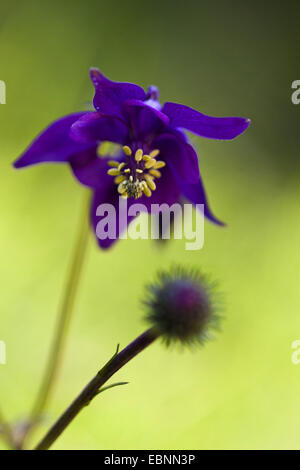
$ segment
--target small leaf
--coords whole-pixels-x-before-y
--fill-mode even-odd
[[[118,382],[113,384],[112,384],[104,387],[98,390],[97,395],[105,391],[114,387],[128,384],[130,382]]]

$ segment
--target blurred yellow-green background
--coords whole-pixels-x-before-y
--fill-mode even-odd
[[[296,2],[184,1],[84,1],[33,0],[10,2],[2,0],[0,8],[0,77],[7,85],[7,105],[0,105],[0,152],[1,186],[0,339],[7,344],[7,365],[0,365],[0,408],[12,422],[25,418],[36,395],[55,324],[57,309],[78,226],[81,204],[86,190],[78,185],[65,165],[42,165],[16,172],[11,164],[41,129],[58,117],[82,108],[92,97],[93,91],[88,76],[88,67],[97,66],[111,79],[159,86],[162,101],[182,102],[213,116],[241,115],[252,119],[252,127],[234,142],[219,142],[196,138],[192,139],[199,152],[201,169],[212,208],[229,225],[224,230],[205,222],[205,247],[199,251],[185,251],[185,241],[171,241],[164,250],[151,241],[123,241],[107,252],[100,251],[91,237],[87,259],[69,336],[62,370],[43,425],[33,437],[32,445],[114,351],[118,341],[124,346],[144,329],[140,301],[144,283],[151,279],[157,270],[174,262],[198,267],[220,281],[226,300],[226,318],[217,340],[194,352],[166,350],[160,343],[155,344],[118,373],[116,380],[130,381],[129,385],[106,392],[93,402],[75,421],[56,443],[55,449],[278,449],[299,448],[299,419],[300,367],[291,363],[292,341],[300,339],[299,248],[300,233],[299,136],[300,107],[291,103],[291,82],[299,78],[299,8]]]

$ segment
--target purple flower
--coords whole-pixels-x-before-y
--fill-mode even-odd
[[[197,156],[193,148],[189,143],[183,129],[190,131],[202,137],[225,140],[232,140],[246,130],[250,123],[248,119],[238,117],[218,118],[207,116],[187,106],[171,103],[160,104],[158,88],[151,86],[147,92],[135,84],[115,82],[107,79],[98,69],[91,68],[90,75],[95,88],[94,105],[95,111],[74,113],[58,120],[53,123],[37,137],[25,152],[13,165],[18,168],[44,162],[67,162],[80,183],[91,188],[93,192],[91,211],[92,223],[95,229],[100,218],[96,214],[97,207],[103,203],[112,203],[118,212],[119,195],[128,198],[128,207],[138,199],[149,211],[151,204],[172,204],[185,198],[194,204],[204,204],[204,216],[222,226],[220,221],[214,217],[209,207],[200,175]],[[119,151],[112,161],[110,156],[98,157],[99,144],[106,141],[119,144]],[[98,240],[101,247],[106,248],[113,243],[113,239]],[[119,227],[117,227],[117,239],[119,235]]]

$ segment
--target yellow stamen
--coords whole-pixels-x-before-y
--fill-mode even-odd
[[[120,171],[125,165],[125,164],[123,161],[120,165],[119,163],[118,170]]]
[[[160,151],[157,149],[152,151],[151,151],[149,155],[150,155],[151,158],[154,158],[159,155]]]
[[[112,161],[108,161],[108,165],[111,167],[117,167],[119,166],[119,162],[111,160]]]
[[[124,175],[121,175],[117,176],[114,180],[114,181],[117,185],[118,184],[124,181],[125,179],[126,181],[126,177]]]
[[[146,174],[145,177],[146,182],[150,189],[154,191],[156,189],[156,185],[153,180],[153,179],[150,175]]]
[[[108,174],[112,176],[115,176],[120,175],[120,171],[116,168],[111,168],[113,169],[109,169],[107,173]]]
[[[152,158],[148,155],[143,155],[143,160],[146,161],[150,160]]]
[[[161,172],[155,169],[151,169],[149,172],[151,175],[157,178],[160,178],[161,176]]]
[[[124,170],[124,173],[130,173],[131,170],[128,168]]]
[[[166,163],[163,161],[156,161],[158,162],[154,165],[154,169],[157,169],[162,168],[166,166]]]
[[[143,190],[144,194],[148,197],[151,197],[152,193],[148,186],[145,184],[143,188]]]
[[[145,163],[145,168],[149,169],[149,168],[153,167],[156,163],[156,160],[152,159],[148,161]]]
[[[142,174],[143,172],[144,171],[140,169],[136,169],[136,172]]]
[[[119,193],[122,194],[124,194],[126,191],[126,187],[125,189],[123,183],[121,183],[117,186],[119,187],[117,188]]]
[[[135,154],[135,160],[138,162],[142,160],[143,156],[143,151],[142,149],[138,149]]]
[[[123,150],[126,155],[129,156],[132,154],[132,149],[131,151],[130,147],[126,146],[123,146]]]

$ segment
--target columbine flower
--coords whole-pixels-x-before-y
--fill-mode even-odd
[[[198,166],[198,158],[182,129],[185,129],[202,137],[226,140],[234,139],[250,125],[250,120],[238,117],[218,118],[207,116],[187,106],[171,103],[160,104],[158,88],[151,86],[147,92],[135,84],[114,82],[105,78],[98,69],[92,68],[90,73],[91,79],[95,87],[94,106],[96,111],[84,112],[72,114],[55,121],[38,137],[14,164],[16,168],[44,162],[69,162],[77,181],[93,189],[91,216],[94,229],[100,219],[96,214],[96,208],[103,203],[112,203],[118,212],[118,196],[128,197],[128,207],[137,199],[149,209],[152,203],[159,204],[165,203],[172,205],[183,197],[195,204],[204,204],[204,216],[218,224],[222,224],[212,213],[208,205]],[[108,156],[100,158],[98,152],[99,144],[106,140],[120,145],[119,151],[113,160]],[[100,245],[105,248],[111,245],[113,239],[99,240]],[[119,235],[119,227],[117,227],[117,238]]]
[[[146,297],[143,301],[147,311],[146,320],[162,337],[167,344],[175,342],[186,343],[192,344],[197,343],[203,344],[206,340],[212,338],[212,332],[219,329],[219,325],[218,304],[216,300],[214,285],[196,270],[192,271],[180,267],[176,267],[169,271],[164,271],[158,274],[158,278],[156,282],[147,286],[146,291]]]

